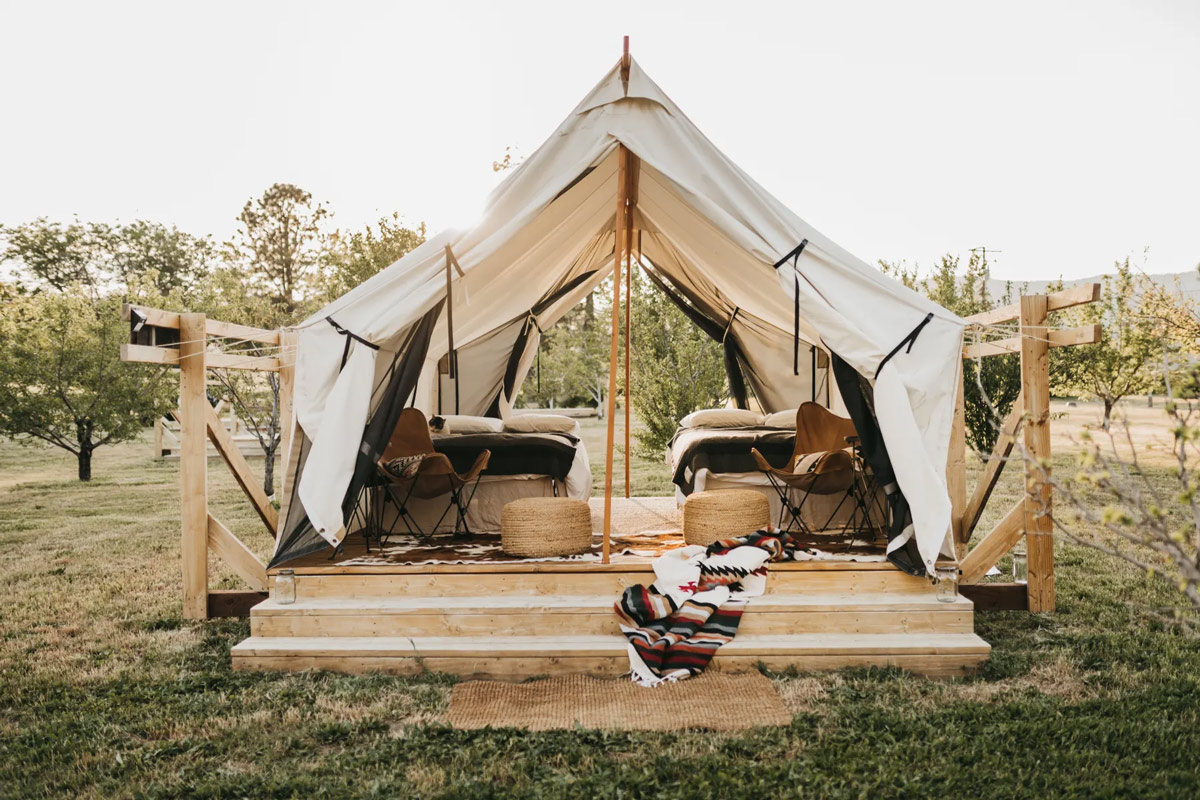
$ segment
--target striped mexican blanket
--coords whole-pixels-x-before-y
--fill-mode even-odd
[[[627,636],[632,679],[646,687],[694,676],[705,669],[719,647],[734,638],[746,601],[765,592],[768,562],[790,559],[797,546],[788,534],[759,531],[743,538],[720,540],[706,547],[688,546],[665,553],[653,562],[656,579],[651,586],[628,587],[614,606],[622,632]]]

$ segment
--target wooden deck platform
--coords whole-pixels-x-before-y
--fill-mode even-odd
[[[381,555],[368,560],[352,546],[339,560],[315,555],[291,564],[296,574],[297,602],[283,606],[270,598],[251,611],[251,637],[232,648],[235,669],[270,670],[324,669],[347,672],[415,673],[425,669],[475,677],[517,680],[541,675],[573,673],[613,676],[627,672],[626,642],[618,628],[612,605],[625,587],[654,580],[649,556],[626,555],[607,565],[585,561],[411,564]],[[953,603],[937,602],[931,581],[906,575],[884,561],[805,561],[771,564],[767,593],[748,604],[736,639],[719,651],[712,668],[721,670],[782,669],[820,670],[856,666],[896,666],[932,676],[956,676],[972,671],[987,659],[991,647],[973,632],[973,604],[961,596]]]

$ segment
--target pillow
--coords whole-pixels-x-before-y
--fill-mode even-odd
[[[820,460],[827,454],[824,452],[817,452],[804,455],[796,460],[793,471],[794,474],[805,474],[812,471]]]
[[[404,479],[415,477],[425,456],[420,454],[419,455],[398,457],[389,461],[382,465],[383,470],[394,477]]]
[[[464,415],[441,415],[444,422],[441,432],[447,434],[492,433],[502,432],[504,428],[504,421],[496,418]]]
[[[765,427],[795,430],[796,424],[798,409],[794,408],[792,409],[775,412],[766,416],[763,423]]]
[[[763,416],[750,410],[725,408],[719,409],[698,410],[684,417],[680,422],[680,426],[684,428],[717,428],[762,426],[763,422]]]
[[[502,424],[504,432],[527,433],[558,433],[571,434],[575,429],[578,423],[573,418],[554,414],[522,414],[511,417]]]

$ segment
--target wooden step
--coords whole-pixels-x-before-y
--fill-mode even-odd
[[[618,633],[613,595],[504,595],[493,597],[310,597],[284,606],[270,599],[254,608],[250,616],[253,637],[317,637],[501,635],[590,635]],[[890,593],[838,594],[776,594],[751,599],[743,615],[738,635],[805,633],[891,633],[918,632],[969,633],[973,630],[972,603],[961,596],[953,603],[940,603],[932,594]]]
[[[655,575],[649,569],[593,570],[585,571],[442,572],[408,573],[385,572],[373,573],[298,573],[295,578],[297,598],[436,596],[440,597],[532,595],[560,596],[568,594],[617,597],[628,586],[652,584]],[[910,576],[889,565],[867,564],[870,569],[772,568],[767,583],[767,594],[896,593],[933,594],[933,585],[928,579]]]
[[[251,637],[232,648],[233,668],[249,670],[290,670],[321,669],[357,673],[378,671],[396,674],[415,674],[425,669],[464,676],[516,680],[541,675],[582,673],[617,677],[627,671],[626,640],[621,635],[587,636],[334,637]],[[943,676],[964,674],[976,668],[987,658],[991,647],[974,633],[921,633],[740,635],[718,651],[712,668],[733,671],[751,671],[761,665],[770,669],[820,670],[867,666],[896,666],[923,674]]]

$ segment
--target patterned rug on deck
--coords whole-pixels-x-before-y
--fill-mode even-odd
[[[638,730],[680,730],[697,729],[723,731],[790,724],[792,717],[769,679],[758,673],[731,675],[710,671],[692,679],[645,689],[625,679],[605,680],[579,675],[554,677],[518,684],[493,681],[470,681],[454,685],[446,721],[457,729],[513,727],[532,731],[583,728]]]

